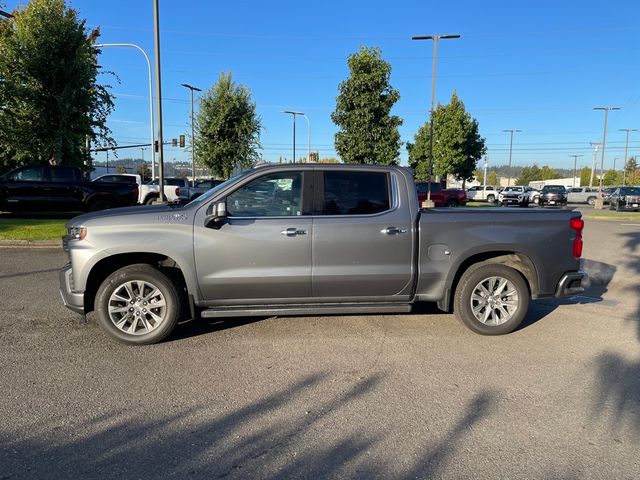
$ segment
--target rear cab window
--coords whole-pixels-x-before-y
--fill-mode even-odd
[[[368,215],[383,212],[391,208],[390,174],[383,172],[345,171],[336,171],[326,170],[322,176],[324,185],[323,194],[316,206],[316,213],[320,215]]]

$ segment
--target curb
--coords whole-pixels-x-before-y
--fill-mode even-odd
[[[0,240],[0,248],[62,248],[62,240]]]

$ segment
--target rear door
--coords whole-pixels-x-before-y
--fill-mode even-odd
[[[203,208],[199,210],[194,223],[194,252],[198,280],[202,294],[208,305],[252,305],[282,303],[304,303],[312,300],[311,282],[312,198],[311,193],[312,169],[292,169],[267,172],[251,178],[226,196],[227,221],[218,229],[204,227],[206,215]]]
[[[407,196],[407,184],[398,185],[401,179],[394,171],[373,169],[333,170],[316,171],[312,250],[313,266],[313,294],[318,302],[377,301],[407,301],[411,292],[412,283],[415,234],[411,210],[409,203],[413,197]]]
[[[84,209],[82,188],[78,170],[71,167],[61,167],[44,167],[48,172],[47,181],[48,179],[47,190],[49,195],[50,209],[56,211],[80,211]]]

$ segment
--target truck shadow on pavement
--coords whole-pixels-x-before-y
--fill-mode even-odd
[[[592,416],[594,420],[600,419],[609,422],[612,430],[616,433],[629,427],[636,437],[640,436],[640,351],[638,351],[635,359],[614,350],[602,352],[595,360],[596,379],[598,390],[593,403]],[[624,233],[626,250],[627,266],[634,274],[635,283],[623,287],[626,295],[635,303],[633,312],[627,321],[634,323],[635,336],[640,343],[640,232]]]
[[[53,420],[23,430],[11,432],[4,427],[0,428],[0,462],[3,466],[3,478],[138,478],[253,478],[270,479],[293,478],[393,478],[402,479],[427,478],[444,475],[467,436],[472,435],[478,424],[498,410],[498,392],[481,391],[460,404],[460,413],[444,431],[437,428],[437,415],[429,417],[435,424],[425,429],[434,433],[417,441],[390,418],[383,419],[389,428],[375,428],[373,435],[351,417],[353,412],[366,410],[371,394],[384,387],[385,375],[375,374],[359,379],[342,392],[331,389],[332,375],[315,373],[300,378],[292,384],[254,400],[248,400],[229,411],[213,402],[200,406],[173,407],[174,412],[150,420],[147,410],[140,405],[99,415],[86,412],[83,419],[62,425]],[[385,449],[395,438],[405,438],[406,458],[415,460],[403,463]],[[425,408],[438,409],[426,399]],[[160,411],[157,404],[151,411]]]

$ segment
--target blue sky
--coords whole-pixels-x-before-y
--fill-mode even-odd
[[[450,2],[416,1],[323,1],[225,2],[160,0],[162,80],[165,139],[188,132],[189,118],[188,91],[179,85],[186,82],[205,89],[214,83],[222,71],[232,71],[235,81],[250,88],[264,127],[261,137],[264,159],[272,161],[291,156],[291,117],[280,112],[285,108],[305,111],[310,120],[312,149],[320,151],[321,157],[335,156],[333,137],[336,130],[330,119],[339,83],[347,77],[346,58],[361,45],[380,47],[384,58],[392,64],[392,84],[402,95],[393,112],[405,120],[401,129],[402,141],[409,141],[426,118],[430,102],[432,43],[411,41],[410,36],[437,33],[460,33],[463,38],[439,43],[436,100],[447,102],[454,88],[476,120],[487,142],[489,163],[494,165],[508,162],[508,136],[502,129],[521,129],[514,139],[514,165],[547,164],[553,167],[574,166],[570,154],[582,154],[578,164],[590,164],[592,152],[589,142],[602,141],[603,113],[591,109],[598,105],[615,105],[623,109],[610,113],[605,168],[622,162],[625,134],[617,129],[640,127],[640,4],[637,0],[604,1],[552,1],[512,2],[483,0]],[[104,48],[100,64],[116,72],[121,81],[111,89],[118,99],[109,123],[119,144],[146,142],[149,137],[147,73],[142,57],[135,50]],[[68,3],[79,11],[90,27],[101,25],[101,42],[139,43],[153,58],[152,0],[118,1],[74,0]],[[298,119],[297,152],[307,152],[307,135],[305,119]],[[169,147],[164,154],[167,161],[189,159],[187,152]],[[629,153],[640,155],[640,132],[632,133]],[[6,1],[8,9],[21,2]],[[407,154],[403,147],[401,158],[406,164]]]

